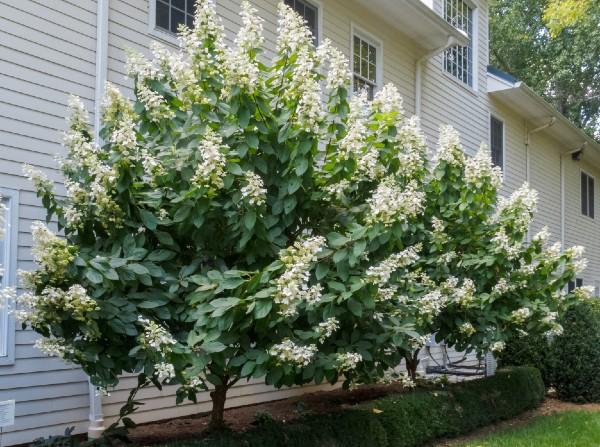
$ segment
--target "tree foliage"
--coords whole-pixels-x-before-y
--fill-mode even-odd
[[[61,163],[67,194],[64,199],[55,195],[48,180],[34,171],[29,172],[50,218],[56,217],[65,238],[56,237],[42,222],[33,226],[34,256],[40,268],[23,276],[31,292],[20,297],[19,319],[47,338],[38,347],[82,366],[97,386],[115,386],[123,372],[138,373],[140,386],[179,383],[178,400],[194,399],[198,391],[212,389],[214,424],[220,424],[227,390],[240,379],[260,378],[277,387],[312,382],[374,382],[385,376],[405,358],[413,356],[432,333],[463,350],[501,350],[505,339],[515,332],[560,331],[555,315],[574,298],[587,295],[585,288],[566,296],[561,290],[585,265],[581,248],[546,247],[547,230],[524,242],[535,207],[536,194],[525,185],[509,198],[498,198],[501,176],[484,147],[474,158],[465,157],[454,129],[443,127],[437,153],[431,164],[417,118],[406,118],[396,87],[387,85],[369,102],[363,92],[348,100],[349,76],[346,58],[327,41],[315,49],[309,30],[292,10],[281,4],[276,58],[269,65],[260,57],[263,25],[248,2],[242,2],[242,26],[233,47],[226,47],[212,1],[198,1],[194,28],[181,31],[181,51],[172,53],[155,46],[152,61],[132,54],[127,67],[135,82],[135,99],[132,103],[109,84],[103,105],[101,142],[93,142],[85,110],[75,97],[65,141],[69,156]]]
[[[584,0],[566,1],[544,0],[493,0],[490,4],[490,58],[493,65],[516,76],[535,90],[577,125],[598,139],[600,134],[600,2]]]

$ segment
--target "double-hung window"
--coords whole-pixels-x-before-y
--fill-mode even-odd
[[[491,157],[493,165],[504,169],[504,123],[499,119],[491,115],[490,122],[490,145]]]
[[[185,25],[189,27],[193,26],[194,9],[196,0],[151,0],[154,14],[154,28],[171,33],[177,33],[180,25]]]
[[[450,48],[445,51],[443,60],[444,66],[444,70],[468,86],[473,86],[474,54],[474,48],[473,44],[474,36],[474,9],[464,0],[444,0],[444,18],[452,25],[459,30],[464,32],[468,38],[468,42],[466,46],[455,46]]]
[[[305,21],[313,36],[315,46],[319,41],[321,39],[319,27],[320,13],[319,8],[317,5],[306,0],[285,0],[285,4],[289,6],[297,12]]]
[[[14,287],[16,283],[16,256],[17,210],[18,192],[11,190],[0,188],[0,202],[3,207],[0,222],[0,289],[5,289]],[[5,303],[8,305],[0,306],[0,365],[7,364],[11,364],[14,360],[14,321],[9,317],[8,307],[14,303]]]
[[[572,292],[575,288],[578,288],[583,286],[583,279],[581,278],[576,278],[575,281],[569,281],[567,286],[568,292]]]
[[[594,178],[590,175],[582,171],[581,174],[581,213],[585,216],[589,217],[593,219],[594,217],[594,195],[595,183]]]
[[[378,86],[378,80],[381,67],[381,44],[367,37],[361,33],[353,32],[352,50],[353,56],[352,62],[353,80],[353,91],[358,92],[366,89],[368,97],[371,101]]]

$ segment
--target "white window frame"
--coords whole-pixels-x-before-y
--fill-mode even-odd
[[[584,169],[580,169],[580,174],[578,179],[580,192],[579,196],[580,200],[579,201],[580,215],[591,220],[595,220],[596,210],[596,177]],[[594,181],[594,187],[593,185],[594,193],[594,198],[593,202],[594,208],[594,216],[589,216],[589,200],[588,202],[588,214],[584,214],[581,209],[582,194],[581,185],[581,177],[582,173],[586,175]],[[587,198],[589,199],[589,193]]]
[[[319,45],[323,40],[323,5],[321,0],[301,0],[301,1],[310,5],[314,7],[317,11],[317,34],[316,45]]]
[[[506,148],[506,121],[496,113],[489,113],[489,117],[488,121],[489,131],[488,137],[490,153],[491,158],[492,144],[492,132],[491,119],[494,118],[502,123],[502,164],[500,167],[502,171],[503,178],[505,177],[506,163],[506,157],[507,153]]]
[[[351,24],[350,41],[350,70],[352,77],[351,93],[354,94],[354,37],[356,36],[365,41],[376,48],[376,79],[373,94],[375,95],[381,88],[383,84],[383,75],[384,53],[383,41],[371,33],[367,31],[358,25],[352,22]]]
[[[442,73],[457,84],[461,86],[471,93],[479,91],[479,10],[478,6],[471,0],[462,0],[472,11],[472,37],[471,41],[472,45],[472,61],[471,72],[472,85],[462,81],[452,74],[447,71],[445,67],[445,57],[446,51],[442,52],[441,57],[441,67]],[[445,4],[446,0],[441,0],[442,10],[442,17],[445,21]]]
[[[149,0],[148,27],[148,33],[156,39],[173,46],[179,47],[179,42],[177,38],[177,34],[173,33],[162,28],[156,26],[156,8],[157,0]]]
[[[7,262],[2,267],[4,270],[4,275],[0,283],[0,287],[16,287],[17,283],[17,254],[18,232],[18,214],[19,192],[11,189],[0,188],[0,195],[9,201],[5,216],[6,224],[6,230],[4,242],[4,258]],[[15,356],[15,322],[13,317],[9,313],[7,308],[15,303],[11,303],[0,310],[0,318],[2,319],[0,339],[0,366],[14,364]]]

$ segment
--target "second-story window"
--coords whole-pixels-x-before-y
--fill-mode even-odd
[[[315,45],[318,43],[320,38],[319,33],[318,25],[319,21],[319,10],[317,6],[313,4],[306,0],[285,0],[285,4],[289,6],[293,9],[302,17],[303,17],[308,27],[312,33]]]
[[[504,164],[504,123],[496,117],[491,116],[490,123],[490,145],[491,157],[493,165],[498,167],[503,168]]]
[[[585,172],[581,172],[581,211],[583,215],[594,219],[594,178]]]
[[[375,42],[367,39],[361,35],[353,34],[353,58],[352,62],[353,74],[353,90],[356,92],[366,89],[368,97],[372,101],[377,86],[378,70],[378,64],[380,64],[379,45]]]
[[[465,46],[455,46],[445,51],[444,56],[444,70],[465,84],[473,87],[473,9],[463,0],[444,0],[444,16],[447,21],[456,28],[465,33],[468,37],[468,44]]]
[[[195,4],[195,0],[155,0],[155,28],[172,33],[177,33],[179,26],[182,24],[192,27],[193,25],[193,20]]]

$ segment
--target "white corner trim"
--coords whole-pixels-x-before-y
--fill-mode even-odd
[[[97,143],[100,143],[99,131],[100,133],[101,104],[105,86],[108,76],[108,36],[110,0],[98,0],[97,7],[97,23],[96,21],[97,34],[95,84],[94,121],[94,136]],[[102,411],[102,402],[101,397],[96,387],[89,382],[88,386],[89,390],[89,417],[88,436],[93,439],[98,438],[105,429]]]
[[[97,37],[95,68],[95,88],[94,111],[94,135],[96,142],[99,142],[99,138],[101,111],[101,106],[104,90],[108,75],[108,37],[109,15],[109,4],[110,0],[98,0],[97,9],[97,21],[96,25],[97,31]]]
[[[7,227],[6,236],[4,240],[4,256],[6,265],[1,266],[5,269],[4,277],[0,283],[0,287],[17,287],[18,225],[19,193],[17,190],[0,188],[0,196],[8,199],[9,203],[5,218]],[[4,332],[0,340],[0,366],[14,364],[15,358],[15,319],[7,312],[10,304],[0,311],[0,317],[3,321],[1,326]]]

